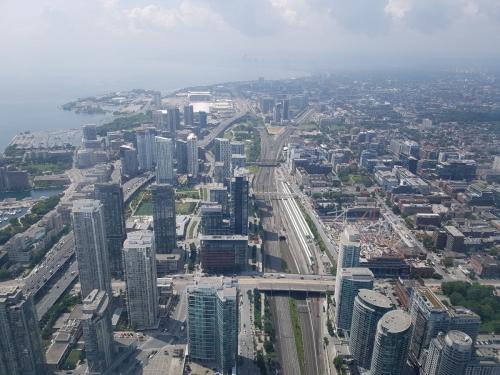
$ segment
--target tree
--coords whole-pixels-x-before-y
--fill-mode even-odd
[[[449,257],[445,257],[442,262],[444,267],[447,268],[452,267],[454,263],[453,258]]]
[[[343,362],[342,358],[340,356],[336,356],[333,361],[334,365],[337,370],[340,370],[342,366]]]

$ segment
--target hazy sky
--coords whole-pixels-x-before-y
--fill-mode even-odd
[[[32,82],[79,85],[91,88],[108,87],[132,87],[171,88],[188,83],[200,83],[258,77],[282,77],[342,68],[443,67],[495,66],[500,60],[500,0],[178,0],[0,0],[0,82],[21,83]]]

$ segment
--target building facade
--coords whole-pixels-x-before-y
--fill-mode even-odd
[[[153,220],[155,244],[156,251],[159,253],[171,253],[177,246],[176,221],[175,198],[175,192],[173,186],[166,184],[154,184],[151,186],[153,209]]]
[[[156,136],[155,141],[157,163],[156,170],[156,182],[159,184],[173,184],[175,179],[174,164],[174,144],[172,140],[173,139]]]
[[[153,231],[137,231],[129,234],[129,235],[123,246],[125,276],[127,296],[127,307],[129,322],[133,328],[141,330],[158,327],[158,302],[156,256]]]
[[[248,262],[248,236],[238,235],[200,235],[201,264],[204,271],[210,273],[233,273],[245,270]]]
[[[231,208],[231,229],[233,234],[244,235],[248,235],[248,220],[249,184],[247,175],[248,171],[239,169],[237,169],[234,176],[231,181],[231,192],[230,196]]]
[[[78,263],[79,276],[81,287],[81,292],[83,300],[92,290],[96,289],[107,292],[112,297],[109,255],[107,245],[105,225],[105,217],[103,211],[103,206],[101,202],[96,200],[82,199],[74,202],[71,215],[72,217],[75,241],[75,251]]]
[[[198,169],[198,150],[197,139],[196,134],[192,133],[187,136],[187,173],[191,175],[196,178],[199,172]]]

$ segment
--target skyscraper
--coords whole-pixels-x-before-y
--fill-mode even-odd
[[[171,184],[175,181],[174,167],[173,165],[174,161],[174,145],[172,139],[156,136],[155,141],[157,159],[156,176],[156,182],[160,184]]]
[[[238,235],[200,235],[200,243],[201,263],[204,271],[210,273],[233,273],[245,270],[248,262],[248,236]]]
[[[163,110],[160,109],[152,111],[152,115],[153,125],[156,129],[165,129],[167,125],[168,119],[167,110]]]
[[[89,125],[84,125],[82,128],[83,135],[83,139],[86,140],[92,141],[93,140],[97,140],[97,129],[96,125],[92,124],[87,124]]]
[[[120,151],[121,173],[122,177],[131,178],[137,176],[139,167],[138,164],[138,157],[137,150],[130,146],[125,145],[120,147]]]
[[[200,229],[201,234],[206,235],[219,235],[228,234],[228,229],[223,224],[223,220],[224,216],[223,211],[221,205],[217,204],[205,203],[200,208],[200,214],[201,218],[200,225],[201,231]]]
[[[248,235],[248,196],[249,192],[248,173],[247,169],[236,169],[233,177],[231,181],[231,192],[230,196],[231,208],[231,229],[234,234],[244,235]]]
[[[415,287],[413,290],[412,299],[410,305],[410,313],[412,321],[413,329],[410,345],[409,358],[415,365],[421,365],[420,361],[421,357],[422,351],[428,347],[432,338],[436,337],[439,332],[447,332],[449,325],[449,316],[446,307],[434,294],[428,287]]]
[[[188,161],[187,157],[188,151],[187,140],[177,139],[176,141],[176,145],[175,149],[176,157],[177,172],[180,174],[187,174],[188,172]]]
[[[473,350],[472,339],[466,334],[460,331],[451,330],[447,334],[441,333],[436,337],[431,340],[430,346],[426,358],[422,375],[464,375],[467,365],[471,359]]]
[[[147,127],[146,128],[142,128],[135,131],[136,133],[138,159],[139,171],[148,171],[152,170],[154,165],[156,161],[155,144],[156,128]]]
[[[153,328],[158,325],[158,294],[157,287],[156,254],[154,244],[154,236],[152,231],[137,231],[129,234],[129,235],[123,246],[125,275],[127,295],[127,308],[130,325],[136,329],[144,329]]]
[[[338,259],[338,268],[339,272],[342,268],[359,267],[360,242],[359,231],[355,227],[347,225],[340,238],[339,252]]]
[[[113,342],[109,296],[105,291],[94,289],[87,296],[83,301],[82,320],[82,326],[83,336],[85,343],[85,350],[88,366],[87,374],[102,374],[109,368],[112,363],[113,357]]]
[[[121,276],[123,271],[122,262],[122,246],[126,236],[125,217],[124,210],[123,191],[121,186],[116,183],[103,183],[99,184],[95,184],[95,199],[100,201],[103,206],[103,210],[106,236],[110,265],[111,273],[116,276]]]
[[[82,199],[73,202],[72,217],[75,241],[75,252],[77,258],[82,298],[84,299],[94,288],[105,292],[112,296],[110,271],[109,262],[109,255],[107,246],[105,226],[105,220],[102,203],[98,200]]]
[[[216,161],[224,162],[223,171],[223,177],[227,179],[231,177],[231,159],[232,155],[230,141],[224,138],[215,138],[216,156]]]
[[[391,303],[390,299],[380,293],[366,289],[360,289],[354,301],[353,313],[351,325],[350,340],[350,348],[352,356],[358,366],[369,370],[371,362],[373,346],[378,322],[383,315],[392,309]]]
[[[224,374],[230,374],[235,365],[238,346],[238,305],[237,300],[238,290],[231,282],[219,278],[212,281],[188,287],[187,292],[188,338],[189,352],[192,360],[216,366],[219,371]]]
[[[192,133],[187,136],[187,170],[188,174],[190,174],[194,177],[198,177],[198,147],[196,134]]]
[[[0,286],[0,374],[5,375],[40,375],[46,373],[45,360],[45,352],[43,348],[35,306],[30,296],[24,296],[21,290],[15,286]]]
[[[289,111],[289,99],[287,98],[282,100],[282,121],[286,121],[290,120]]]
[[[351,326],[353,311],[354,300],[360,289],[372,289],[374,277],[372,272],[367,268],[358,267],[354,268],[344,268],[337,274],[335,291],[336,311],[334,322],[337,329],[350,330]]]
[[[161,254],[166,253],[170,253],[177,247],[176,236],[176,221],[175,198],[175,192],[173,186],[166,184],[155,184],[151,186],[153,209],[153,220],[155,244],[156,252]]]
[[[393,310],[388,312],[379,320],[375,337],[373,352],[370,369],[370,375],[399,375],[403,373],[407,357],[408,345],[411,333],[411,319],[409,315],[401,310]]]
[[[183,109],[184,121],[184,125],[187,126],[194,126],[194,117],[193,106],[191,105],[185,105]]]
[[[203,129],[207,127],[207,113],[203,111],[199,111],[199,125],[200,129]]]
[[[179,127],[180,123],[180,117],[179,110],[177,107],[173,106],[169,106],[167,109],[167,130],[170,134],[170,135],[174,140],[176,137],[176,132]]]

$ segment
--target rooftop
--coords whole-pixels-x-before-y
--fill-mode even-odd
[[[391,333],[393,334],[402,333],[410,329],[411,325],[411,320],[410,315],[402,310],[393,310],[386,313],[380,320],[378,324],[381,329],[385,332]]]

